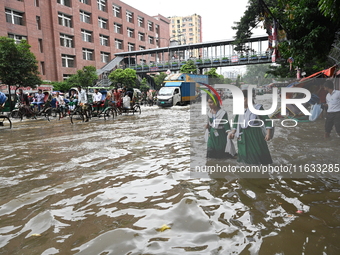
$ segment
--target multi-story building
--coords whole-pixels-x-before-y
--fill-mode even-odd
[[[175,16],[173,17],[169,17],[170,21],[171,21],[170,26],[170,39],[176,41],[180,44],[191,44],[198,43],[202,42],[202,19],[200,15],[195,14],[190,16],[180,17]],[[196,57],[198,58],[202,53],[198,50],[194,50],[190,53],[192,57]]]
[[[26,39],[31,46],[31,50],[35,55],[39,63],[39,70],[43,80],[60,81],[67,78],[83,67],[91,65],[99,69],[111,60],[116,52],[133,51],[168,46],[170,20],[162,15],[150,16],[118,0],[0,0],[0,6],[1,10],[0,15],[1,24],[0,31],[0,36],[7,36],[17,40]],[[160,40],[156,38],[167,38],[167,40]],[[144,61],[138,58],[137,62]]]

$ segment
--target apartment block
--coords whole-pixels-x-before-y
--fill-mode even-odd
[[[39,63],[39,70],[43,80],[62,81],[85,66],[92,65],[99,69],[111,60],[117,52],[141,50],[168,46],[170,20],[162,15],[150,16],[118,0],[0,0],[0,18],[2,26],[0,28],[0,36],[7,36],[19,41],[24,38],[31,46],[31,50],[35,55]],[[144,59],[137,59],[136,62],[142,62]],[[157,38],[165,38],[168,40],[161,40]]]
[[[172,17],[169,17],[170,21],[170,39],[176,41],[180,44],[191,44],[198,43],[202,42],[202,19],[200,15],[194,14],[193,15],[181,17],[176,16]],[[191,53],[192,57],[197,57],[197,58],[201,55],[199,50],[193,50]]]

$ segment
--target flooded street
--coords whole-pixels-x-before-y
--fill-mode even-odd
[[[87,123],[70,124],[68,117],[58,121],[35,120],[13,121],[13,130],[5,130],[0,133],[1,152],[0,159],[0,255],[70,254],[100,255],[141,254],[287,254],[320,254],[335,255],[340,254],[340,173],[334,171],[325,178],[320,174],[315,177],[305,173],[285,178],[278,176],[246,178],[235,176],[215,179],[207,174],[199,175],[191,171],[193,157],[202,165],[207,164],[204,136],[205,115],[193,120],[191,111],[200,111],[200,104],[164,109],[143,106],[141,115],[123,115],[112,121],[94,119]],[[273,141],[267,142],[275,165],[332,164],[340,164],[339,153],[340,138],[323,139],[324,119],[313,122],[301,122],[294,130],[277,126]],[[225,107],[231,117],[231,99],[225,99]],[[229,159],[221,163],[238,164],[235,159]],[[259,102],[267,98],[258,96]]]

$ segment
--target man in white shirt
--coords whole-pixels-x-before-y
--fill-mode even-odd
[[[95,89],[94,91],[95,93],[93,95],[93,107],[97,109],[97,114],[98,114],[100,106],[102,103],[102,95],[99,91],[99,89]]]
[[[329,138],[333,126],[335,126],[335,129],[338,135],[339,138],[340,136],[340,91],[334,89],[333,81],[327,80],[324,85],[325,89],[328,93],[326,97],[326,102],[328,107],[327,112],[327,114],[325,126],[325,138]]]
[[[87,96],[86,91],[81,88],[81,86],[79,86],[77,87],[78,91],[78,103],[82,108],[86,118],[85,122],[87,122],[89,121],[87,105]]]
[[[66,105],[64,99],[64,97],[60,95],[60,94],[57,90],[56,94],[56,98],[55,96],[57,105],[58,109],[59,107],[60,114],[61,112],[60,118],[63,118],[64,117],[65,105]]]

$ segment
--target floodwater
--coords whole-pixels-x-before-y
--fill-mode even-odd
[[[262,178],[247,178],[235,176],[215,179],[210,176],[196,176],[190,171],[191,157],[199,157],[200,164],[205,164],[204,119],[190,119],[190,111],[200,109],[198,104],[161,110],[156,106],[142,108],[142,115],[119,116],[114,122],[95,119],[87,123],[78,123],[71,125],[68,117],[58,121],[34,120],[14,121],[12,130],[1,131],[0,138],[1,148],[0,161],[0,254],[22,254],[26,255],[43,254],[84,254],[88,255],[153,254],[301,254],[340,254],[340,195],[339,172],[334,171],[324,178],[319,172],[317,176],[306,175],[283,178],[279,175]],[[318,163],[334,166],[339,163],[339,150],[340,138],[323,139],[323,120],[309,123],[300,123],[293,130],[277,126],[274,139],[268,143],[275,165]],[[231,111],[231,99],[225,99],[225,106]],[[228,159],[228,163],[236,164],[234,159]],[[263,100],[266,96],[258,96],[259,101]]]

